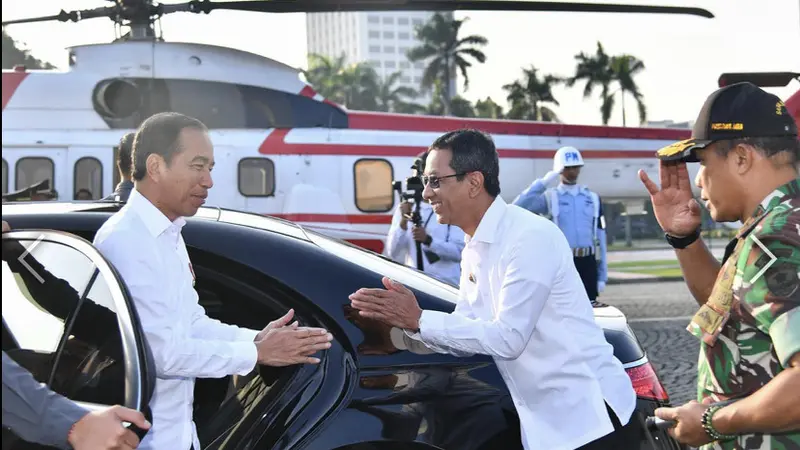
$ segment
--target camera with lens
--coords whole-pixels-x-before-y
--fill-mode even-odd
[[[415,174],[406,178],[405,183],[405,191],[403,188],[403,182],[399,180],[393,182],[392,187],[399,194],[401,201],[414,201],[414,208],[410,219],[415,227],[423,227],[420,211],[420,206],[423,200],[423,192],[425,187],[422,180],[422,176],[424,164],[424,160],[418,157],[410,168],[414,170]],[[417,257],[417,269],[423,271],[423,262],[421,244],[416,241]],[[426,250],[425,253],[432,264],[439,260],[439,256],[430,250]]]

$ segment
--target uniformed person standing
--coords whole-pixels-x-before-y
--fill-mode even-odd
[[[534,213],[550,218],[564,233],[572,249],[575,265],[580,275],[590,300],[594,302],[600,292],[604,290],[608,275],[606,253],[607,247],[605,223],[600,196],[586,186],[577,184],[581,169],[584,164],[581,153],[574,147],[562,147],[555,153],[553,169],[542,178],[536,180],[512,202]],[[554,188],[549,186],[560,176],[560,184]]]
[[[669,432],[681,442],[707,450],[800,449],[800,274],[800,180],[797,169],[800,152],[796,125],[779,98],[747,82],[723,87],[708,98],[697,119],[691,138],[658,151],[661,160],[660,189],[640,170],[640,176],[651,196],[656,218],[676,252],[688,287],[700,306],[687,329],[700,340],[697,400],[676,408],[661,408],[655,413],[663,419],[678,421]],[[702,165],[695,180],[712,218],[717,222],[740,221],[744,224],[727,247],[720,266],[700,238],[701,217],[699,204],[693,199],[686,162],[698,162]]]

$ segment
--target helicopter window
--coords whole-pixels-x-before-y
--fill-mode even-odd
[[[2,162],[2,194],[6,194],[8,191],[8,165],[5,159],[3,159]]]
[[[357,160],[354,166],[354,180],[355,202],[357,208],[363,212],[384,212],[388,211],[393,207],[394,201],[394,197],[392,189],[393,173],[393,169],[391,163],[384,159],[371,159],[365,158]]]
[[[102,197],[102,164],[97,158],[91,157],[82,157],[74,164],[74,198],[77,200],[95,200]]]
[[[274,163],[270,158],[243,158],[238,165],[238,181],[239,191],[243,196],[250,197],[265,197],[274,195],[275,186]]]
[[[19,160],[16,165],[16,189],[19,190],[33,185],[45,180],[50,180],[50,185],[53,186],[54,176],[54,164],[51,159],[43,157],[26,157]]]
[[[222,128],[246,128],[245,101],[242,97],[242,93],[235,84],[227,83],[213,83],[197,80],[166,80],[170,101],[170,106],[173,111],[179,112],[196,118],[205,124],[209,129]]]

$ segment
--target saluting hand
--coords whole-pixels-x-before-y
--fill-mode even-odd
[[[660,189],[649,178],[643,170],[639,170],[638,174],[650,195],[655,216],[663,231],[677,237],[689,236],[701,225],[701,212],[699,204],[693,197],[688,171],[686,163],[671,163],[661,161],[660,166]]]

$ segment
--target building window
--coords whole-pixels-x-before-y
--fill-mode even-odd
[[[398,38],[402,40],[406,40],[410,39],[410,34],[407,32],[401,32],[398,34]]]
[[[401,69],[406,69],[410,68],[410,63],[407,61],[402,61],[399,66],[400,66]]]
[[[409,23],[409,18],[399,18],[398,20],[398,24],[401,25],[408,25]]]
[[[402,76],[400,79],[401,83],[410,83],[411,79],[410,77],[406,76]]]
[[[395,47],[393,46],[385,46],[384,49],[384,53],[395,53]]]
[[[91,157],[82,157],[74,164],[74,200],[95,200],[102,198],[102,164],[97,158]]]
[[[418,76],[414,78],[414,82],[420,84],[418,83],[422,83],[423,77],[420,77]]]
[[[380,46],[370,46],[369,48],[369,52],[372,53],[379,53],[380,51]]]
[[[386,61],[385,63],[385,67],[388,68],[392,69],[396,67],[396,65],[395,61]]]
[[[371,66],[376,68],[380,68],[381,66],[381,61],[377,60],[371,60],[370,63]]]
[[[238,184],[240,193],[244,196],[249,197],[266,197],[274,195],[275,186],[274,163],[271,159],[254,157],[255,158],[245,158],[240,161],[238,167]]]
[[[5,159],[3,159],[2,162],[2,194],[6,194],[8,191],[8,165]]]
[[[409,51],[409,47],[400,47],[399,49],[399,53],[403,55],[407,55],[408,51]]]
[[[380,36],[380,32],[375,30],[370,30],[368,33],[368,37],[371,38],[379,38]]]
[[[393,39],[395,36],[393,31],[384,31],[383,33],[383,37],[386,39]]]
[[[422,19],[418,18],[414,18],[412,21],[414,26],[419,26],[423,24],[423,23]]]
[[[363,212],[384,212],[388,211],[392,208],[394,201],[392,186],[393,176],[393,170],[391,165],[386,159],[360,159],[354,164],[355,192],[355,202],[358,209]]]
[[[368,23],[373,24],[378,24],[380,21],[379,17],[370,15],[369,17],[368,15]]]
[[[424,69],[425,67],[425,66],[424,62],[416,62],[415,64],[414,62],[414,67],[418,69]]]
[[[55,190],[54,181],[54,164],[51,159],[42,157],[26,157],[19,160],[16,165],[16,190],[24,189],[45,180],[49,180],[51,190]]]
[[[394,21],[393,17],[384,17],[383,19],[383,23],[386,24],[393,24],[394,22]]]

